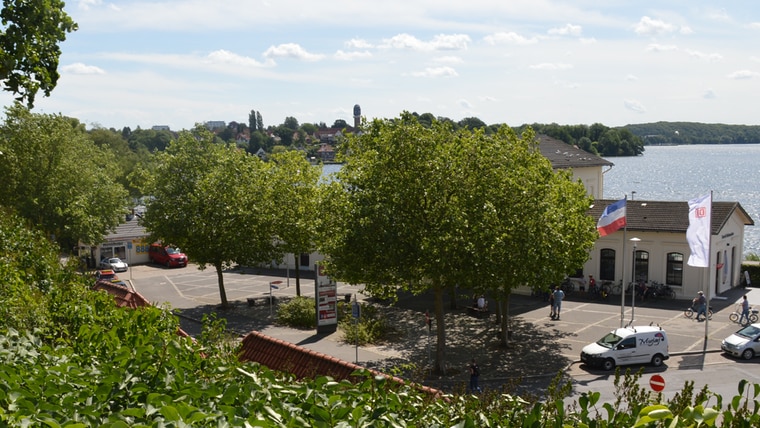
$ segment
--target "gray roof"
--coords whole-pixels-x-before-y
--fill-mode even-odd
[[[585,167],[613,166],[613,163],[595,155],[568,144],[560,140],[544,135],[538,135],[539,148],[541,152],[551,163],[554,169],[565,169]]]
[[[141,239],[146,236],[146,232],[143,226],[139,224],[140,215],[126,215],[126,221],[117,226],[118,227],[105,237],[106,241],[117,241],[135,239]]]
[[[681,233],[685,233],[689,225],[689,212],[688,201],[665,201],[627,200],[626,205],[626,216],[627,230]],[[753,226],[754,222],[748,214],[738,202],[732,202],[712,201],[711,233],[714,235],[719,233],[734,213],[738,213],[742,222],[746,226]],[[618,200],[597,199],[587,213],[597,220],[607,206]]]

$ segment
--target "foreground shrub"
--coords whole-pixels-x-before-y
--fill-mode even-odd
[[[300,296],[294,298],[287,302],[278,305],[277,314],[277,320],[280,324],[295,328],[304,329],[316,328],[316,304],[313,298]]]
[[[353,315],[353,303],[339,302],[338,306],[339,316],[338,326],[341,330],[343,334],[343,339],[346,343],[359,345],[374,344],[382,342],[390,331],[386,321],[378,311],[376,306],[360,303],[360,316],[357,320]]]

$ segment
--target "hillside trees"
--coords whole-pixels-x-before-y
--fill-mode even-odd
[[[3,179],[3,184],[0,188],[0,204],[10,208],[55,239],[65,248],[70,248],[79,241],[90,244],[102,242],[106,233],[117,225],[126,211],[127,192],[115,179],[120,173],[111,150],[95,146],[78,120],[58,115],[34,114],[19,104],[6,108],[6,120],[0,128],[0,175]]]
[[[275,243],[277,220],[274,192],[279,190],[267,181],[273,166],[230,145],[216,144],[212,133],[201,126],[191,132],[186,131],[163,152],[158,153],[153,164],[143,172],[141,189],[145,195],[151,195],[143,221],[151,240],[179,246],[202,268],[213,266],[217,273],[222,308],[228,306],[222,272],[235,264],[254,265],[282,258],[281,250]]]
[[[443,292],[457,287],[491,292],[498,298],[506,298],[513,287],[553,282],[582,264],[595,237],[594,225],[585,213],[590,203],[581,183],[570,183],[568,175],[555,173],[534,142],[534,134],[526,133],[521,140],[510,128],[503,127],[493,136],[486,135],[483,130],[453,130],[449,123],[434,121],[428,129],[418,122],[414,116],[405,112],[396,120],[373,120],[362,135],[350,135],[344,143],[345,164],[330,184],[326,185],[321,204],[322,252],[329,255],[330,274],[350,283],[364,283],[371,294],[393,297],[399,288],[416,294],[433,290],[437,333],[434,370],[443,372],[445,341]]]
[[[47,97],[55,87],[59,76],[57,69],[61,52],[59,44],[66,39],[66,34],[77,30],[77,24],[63,11],[65,3],[60,0],[4,0],[0,16],[0,78],[3,84],[3,89],[17,95],[16,100],[26,104],[29,108],[33,107],[36,94],[40,89]]]

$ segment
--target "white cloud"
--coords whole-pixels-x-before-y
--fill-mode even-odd
[[[426,52],[440,50],[466,50],[468,45],[471,41],[469,36],[462,34],[452,34],[448,35],[442,34],[434,36],[431,41],[423,41],[407,33],[403,33],[394,36],[388,39],[384,39],[380,47],[387,49],[406,49]]]
[[[92,7],[96,7],[102,4],[102,0],[79,0],[78,5],[79,9],[84,10],[86,11],[91,9]]]
[[[461,99],[456,102],[458,103],[460,107],[470,110],[474,107],[473,106],[468,100],[464,99]]]
[[[569,23],[564,26],[557,28],[553,28],[548,31],[548,34],[553,35],[566,36],[570,36],[579,37],[582,32],[582,26],[570,24]]]
[[[369,58],[373,56],[371,52],[367,51],[355,51],[347,52],[339,50],[334,54],[334,58],[341,60],[346,60],[348,61],[358,59]]]
[[[438,57],[433,59],[434,62],[440,63],[459,64],[464,62],[462,58],[457,56],[441,56],[443,57]]]
[[[346,42],[345,41],[345,46],[350,49],[368,49],[373,47],[373,45],[365,40],[361,39],[354,38]]]
[[[412,76],[417,77],[430,77],[434,78],[443,77],[457,77],[458,75],[455,69],[447,66],[443,66],[441,67],[427,67],[424,71],[411,73]]]
[[[704,92],[703,97],[703,98],[708,99],[716,99],[717,97],[717,96],[713,89],[708,89]]]
[[[77,62],[61,67],[61,71],[65,73],[78,74],[86,75],[99,74],[105,74],[104,70],[96,66],[87,65],[83,63]]]
[[[208,54],[207,58],[209,63],[216,64],[221,64],[248,67],[253,67],[257,68],[262,67],[270,67],[275,65],[274,60],[268,59],[264,64],[252,58],[243,56],[224,50],[218,50]]]
[[[713,61],[719,61],[723,59],[723,56],[717,53],[713,53],[709,54],[697,51],[691,50],[686,50],[687,54],[691,57],[702,60]]]
[[[518,34],[514,32],[499,32],[484,37],[485,42],[491,45],[505,44],[526,45],[537,43],[539,41],[535,38],[527,38]]]
[[[628,74],[627,76],[626,74],[625,80],[630,81],[638,81],[639,79],[638,77],[632,74]]]
[[[625,108],[629,110],[633,111],[637,113],[645,113],[646,109],[643,105],[643,104],[636,100],[625,100],[624,103]]]
[[[748,70],[740,70],[735,72],[731,73],[727,76],[729,79],[740,80],[756,78],[756,77],[760,76],[760,73],[754,71]]]
[[[312,54],[308,52],[299,45],[294,43],[288,43],[275,46],[270,46],[264,53],[265,58],[288,58],[307,61],[318,61],[324,58],[324,55],[316,54]]]
[[[633,29],[637,34],[646,36],[651,35],[658,35],[672,32],[676,30],[675,26],[660,20],[653,19],[647,16],[643,16]]]

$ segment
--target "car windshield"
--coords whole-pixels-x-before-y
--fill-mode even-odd
[[[176,249],[171,247],[167,247],[166,250],[168,254],[179,254],[181,253],[179,249],[178,248]]]
[[[622,340],[622,337],[617,335],[612,332],[610,332],[598,341],[597,342],[598,345],[608,348],[613,348],[616,344]]]
[[[751,339],[752,339],[756,337],[760,334],[760,328],[757,327],[753,325],[749,325],[749,326],[743,328],[737,332],[736,333],[737,335]]]
[[[118,258],[111,258],[110,260],[109,258],[109,263],[114,264],[122,263],[120,262],[122,261]]]

